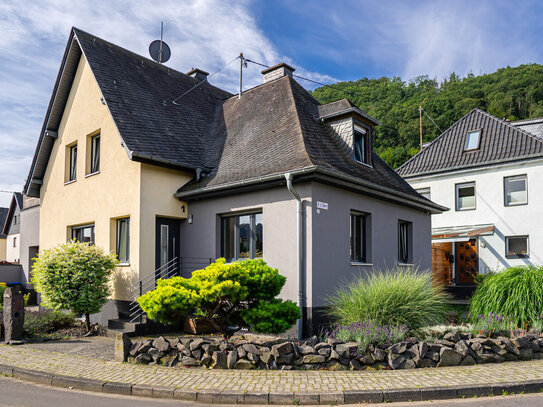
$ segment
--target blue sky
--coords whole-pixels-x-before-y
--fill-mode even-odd
[[[91,1],[41,0],[37,2],[0,0],[0,152],[0,190],[22,190],[71,26],[75,26],[146,56],[148,44],[159,36],[160,20],[165,21],[165,38],[172,50],[172,59],[166,64],[183,72],[195,66],[213,73],[241,51],[249,58],[270,65],[284,61],[294,66],[298,74],[327,83],[364,77],[400,76],[405,80],[426,74],[439,80],[454,72],[464,75],[471,71],[476,75],[493,71],[503,66],[535,62],[543,64],[543,1],[423,1],[389,1],[385,0],[345,1],[244,0],[232,2],[217,0]],[[213,83],[235,92],[237,84],[236,63],[210,79]],[[251,64],[245,73],[247,88],[260,83],[260,68]],[[0,193],[0,207],[9,205],[10,194]]]

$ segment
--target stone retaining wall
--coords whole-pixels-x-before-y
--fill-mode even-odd
[[[532,334],[514,338],[500,337],[493,339],[479,335],[475,337],[471,334],[455,331],[445,335],[443,339],[430,343],[413,338],[394,344],[371,345],[362,353],[358,344],[353,342],[344,343],[336,339],[321,342],[315,337],[303,342],[298,342],[279,340],[239,340],[228,342],[222,340],[205,338],[149,339],[132,343],[125,335],[119,335],[116,348],[117,352],[116,358],[130,363],[184,367],[208,367],[218,369],[317,370],[411,369],[418,368],[464,365],[521,360],[543,359],[543,339],[540,335]]]

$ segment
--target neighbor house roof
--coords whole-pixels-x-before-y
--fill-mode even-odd
[[[1,209],[7,209],[7,211],[4,219],[2,222],[2,217],[0,212],[0,226],[2,226],[1,233],[3,235],[8,235],[13,217],[17,211],[23,210],[23,194],[16,192],[14,192],[12,198],[9,208],[0,208]]]
[[[4,225],[5,227],[6,220],[9,210],[9,208],[1,207],[0,208],[0,238],[4,239],[6,238],[6,234],[3,233]]]
[[[533,119],[529,119],[510,122],[510,124],[521,129],[533,134],[539,138],[543,139],[543,118],[535,118]]]
[[[240,98],[209,84],[138,55],[80,30],[74,28],[71,33],[25,188],[27,195],[39,197],[39,190],[74,76],[81,56],[85,57],[101,91],[130,159],[153,164],[194,171],[197,176],[194,181],[180,188],[176,196],[186,198],[200,196],[211,188],[228,188],[233,183],[255,181],[271,176],[278,177],[284,182],[283,173],[301,169],[307,174],[318,174],[321,179],[334,185],[347,184],[398,202],[431,211],[440,211],[446,209],[422,197],[406,182],[376,155],[372,154],[372,166],[357,163],[342,147],[342,140],[332,132],[329,122],[340,116],[349,115],[360,118],[374,125],[379,123],[346,99],[323,106],[289,75],[270,81],[244,92]]]
[[[487,166],[501,163],[531,159],[543,157],[543,140],[517,126],[498,118],[478,109],[473,109],[449,128],[415,156],[398,168],[397,172],[406,178]],[[474,130],[480,130],[479,148],[472,150],[465,150],[467,133]]]

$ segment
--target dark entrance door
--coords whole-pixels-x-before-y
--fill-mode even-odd
[[[180,261],[178,256],[179,256],[180,221],[176,219],[157,217],[156,220],[156,238],[155,261],[156,267],[155,276],[157,279],[170,277],[173,275],[180,275],[179,270]],[[172,260],[177,259],[176,262]]]
[[[478,270],[478,265],[479,261],[477,251],[477,239],[471,239],[467,242],[457,242],[456,244],[457,280],[457,284],[475,284],[474,277],[477,276]]]

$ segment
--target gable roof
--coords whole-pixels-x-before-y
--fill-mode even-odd
[[[12,198],[9,208],[0,208],[1,209],[7,209],[7,211],[4,220],[0,224],[2,227],[1,231],[1,235],[8,235],[11,225],[13,217],[16,213],[23,209],[23,194],[16,192],[14,192]],[[1,215],[0,220],[1,222]]]
[[[366,191],[379,191],[398,197],[413,204],[425,206],[427,210],[442,211],[446,209],[422,197],[402,178],[373,152],[372,157],[372,167],[356,162],[343,148],[341,139],[331,131],[330,125],[321,119],[321,112],[326,111],[326,105],[321,105],[316,99],[291,77],[287,75],[246,91],[240,99],[233,97],[224,103],[222,113],[224,121],[212,138],[217,142],[212,149],[215,153],[215,162],[211,163],[213,170],[198,181],[194,181],[179,188],[175,196],[187,200],[218,194],[220,190],[231,190],[237,186],[245,188],[252,184],[263,185],[273,183],[279,185],[284,183],[284,173],[289,172],[312,177],[328,178],[331,184],[340,185],[339,178],[346,182],[364,184]],[[333,106],[329,111],[345,111],[348,101],[343,100]]]
[[[524,130],[479,109],[473,109],[433,141],[424,149],[398,168],[397,172],[406,178],[439,173],[486,166],[506,162],[518,161],[543,157],[543,140]],[[478,149],[466,151],[464,148],[466,143],[467,131],[481,130]]]
[[[1,239],[5,239],[7,237],[6,234],[3,233],[4,225],[5,227],[6,219],[10,208],[0,207],[0,237]]]
[[[535,118],[533,119],[529,119],[510,122],[510,124],[521,129],[530,133],[542,139],[543,139],[543,118]]]
[[[121,137],[130,159],[182,169],[196,170],[204,160],[205,150],[216,115],[222,102],[229,97],[230,93],[213,86],[206,81],[200,85],[196,91],[185,93],[199,83],[197,79],[146,58],[73,27],[71,32],[31,167],[25,186],[25,192],[30,196],[39,196],[39,190],[55,138],[81,55],[86,58]],[[183,94],[176,104],[171,102]],[[47,130],[54,137],[46,137]]]

